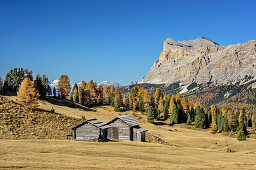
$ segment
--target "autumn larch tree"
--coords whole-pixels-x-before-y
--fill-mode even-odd
[[[158,108],[159,114],[163,112],[164,106],[164,102],[163,97],[160,97],[158,104]]]
[[[158,88],[156,88],[154,94],[154,102],[155,106],[158,106],[159,100],[161,96],[162,98],[162,93],[160,89]]]
[[[103,92],[103,104],[105,105],[109,105],[110,103],[110,94],[111,96],[110,87],[109,86],[105,86]]]
[[[61,98],[68,98],[71,87],[70,86],[70,81],[68,76],[66,75],[61,75],[60,81],[58,83],[57,91],[59,94]]]
[[[254,112],[254,114],[252,116],[252,127],[255,128],[256,128],[256,112]]]
[[[19,88],[19,90],[17,94],[18,100],[23,103],[24,106],[29,109],[35,109],[39,106],[38,101],[39,96],[40,96],[38,92],[34,87],[34,83],[29,78],[25,78],[22,82]]]
[[[168,109],[169,113],[170,114],[171,114],[173,109],[172,109],[175,104],[176,106],[176,100],[174,95],[172,95],[172,96],[169,103],[169,111]]]
[[[96,82],[94,83],[92,79],[88,84],[90,96],[90,105],[94,106],[95,105],[97,104],[98,94],[97,86]]]
[[[103,104],[103,99],[104,99],[103,95],[103,91],[104,89],[102,85],[99,85],[98,91],[98,95],[97,102],[100,106],[101,105]]]
[[[213,131],[217,131],[217,109],[215,105],[212,105],[211,108],[212,120],[211,127]]]
[[[28,78],[33,81],[33,71],[31,70],[25,69],[24,73],[25,71],[25,77]]]
[[[152,95],[149,89],[145,89],[144,91],[143,102],[144,106],[144,110],[146,110],[149,105],[151,105],[152,99]]]
[[[120,88],[117,86],[115,91],[114,106],[114,110],[118,112],[122,111],[121,110],[122,104],[122,96]]]
[[[139,105],[139,98],[132,100],[133,108],[132,106],[134,112],[135,111],[138,109]]]
[[[245,113],[245,109],[244,108],[241,110],[240,111],[238,122],[239,120],[239,126],[243,126],[243,124],[246,124],[247,120],[246,114]]]

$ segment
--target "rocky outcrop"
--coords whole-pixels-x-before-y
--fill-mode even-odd
[[[139,83],[164,84],[170,84],[175,82],[179,82],[183,85],[188,85],[194,82],[198,84],[209,84],[212,86],[228,84],[234,84],[238,82],[242,82],[245,78],[253,79],[256,75],[256,41],[252,40],[244,44],[228,45],[220,45],[213,41],[204,37],[202,37],[195,40],[181,41],[176,41],[170,38],[164,41],[163,50],[160,54],[159,60],[156,61],[145,77],[140,80]]]

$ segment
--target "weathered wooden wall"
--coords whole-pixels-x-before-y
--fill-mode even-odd
[[[145,132],[143,132],[139,131],[134,128],[133,129],[133,141],[145,142]]]
[[[115,121],[110,123],[111,128],[109,128],[108,133],[108,139],[113,140],[124,140],[128,141],[132,140],[132,131],[130,129],[129,125],[126,124],[126,123],[119,119],[115,120]]]
[[[75,134],[76,132],[75,137],[76,135],[75,140],[79,140],[94,141],[99,141],[100,131],[101,130],[93,125],[89,124],[85,124],[81,126],[76,129],[75,132]]]

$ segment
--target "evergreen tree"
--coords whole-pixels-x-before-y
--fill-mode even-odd
[[[211,126],[212,120],[211,109],[208,105],[205,109],[205,113],[207,117],[206,128],[209,128]]]
[[[189,125],[192,123],[191,112],[189,109],[187,112],[187,120],[186,124]]]
[[[53,91],[53,96],[56,97],[56,88],[54,86]]]
[[[245,123],[244,122],[242,126],[241,124],[237,130],[237,140],[242,141],[246,140],[246,137],[248,134]]]
[[[154,117],[155,113],[154,112],[154,108],[152,106],[148,106],[147,109],[147,118],[148,122],[153,123],[154,121]]]
[[[115,99],[114,95],[112,94],[110,94],[110,105],[114,107],[115,105],[114,99]]]
[[[46,94],[51,95],[52,95],[51,87],[50,87],[48,79],[45,74],[44,76],[43,74],[42,80],[42,84],[44,88]]]
[[[52,96],[53,95],[52,90],[49,84],[48,86],[47,95],[50,96]]]
[[[70,95],[70,100],[78,103],[79,101],[78,88],[78,86],[76,82],[73,87],[72,91]]]
[[[229,130],[228,120],[227,115],[227,110],[223,118],[223,130],[224,132],[228,132]]]
[[[29,78],[25,78],[22,82],[19,88],[19,90],[17,94],[18,100],[23,103],[26,108],[31,109],[35,109],[39,106],[38,102],[39,94],[35,88],[34,87],[33,80],[32,82]]]
[[[164,112],[164,119],[166,120],[168,117],[169,113],[168,108],[169,110],[169,106],[170,98],[169,100],[167,99],[166,98],[164,105],[163,114]]]
[[[178,123],[186,123],[187,119],[187,117],[185,113],[181,104],[181,100],[179,99],[177,99],[176,104],[177,104],[178,114]]]
[[[10,71],[10,72],[6,74],[4,85],[4,92],[14,92],[15,92],[15,94],[18,89],[21,83],[25,77],[24,72],[22,68],[14,68],[14,69]]]
[[[196,108],[195,124],[195,127],[198,128],[206,128],[206,116],[204,112],[204,110],[199,104]]]
[[[178,109],[176,103],[176,101],[172,107],[172,109],[170,117],[170,122],[173,123],[177,124],[178,122]]]
[[[139,111],[142,112],[144,111],[143,102],[143,101],[139,96]]]
[[[218,132],[221,132],[223,129],[223,117],[220,113],[217,117],[218,117],[217,120],[217,124]]]
[[[40,97],[39,98],[41,99],[45,99],[46,95],[46,90],[42,82],[42,79],[39,73],[38,73],[35,80],[34,81],[35,87],[39,93]]]

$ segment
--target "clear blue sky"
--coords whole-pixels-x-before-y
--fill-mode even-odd
[[[153,64],[158,57],[162,49],[163,41],[168,37],[178,40],[182,40],[195,39],[202,36],[209,38],[221,44],[225,44],[244,43],[252,39],[256,39],[256,1],[252,0],[229,1],[217,0],[193,0],[178,0],[174,1],[146,0],[118,0],[114,1],[110,0],[100,1],[72,0],[0,0],[0,75],[4,78],[7,72],[15,67],[20,67],[32,69],[36,73],[46,74],[52,81],[62,74],[67,74],[73,82],[88,81],[92,79],[98,82],[105,80],[113,81],[117,81],[123,84],[138,80],[143,77]]]

